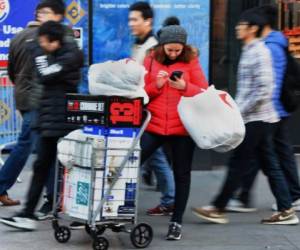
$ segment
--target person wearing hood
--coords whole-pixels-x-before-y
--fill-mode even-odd
[[[264,5],[256,8],[255,11],[262,16],[265,20],[266,25],[265,25],[262,33],[262,37],[271,53],[273,67],[273,71],[275,75],[275,88],[273,94],[273,104],[280,118],[277,128],[274,134],[274,145],[276,153],[290,192],[293,203],[292,204],[295,211],[300,211],[300,189],[298,168],[290,141],[289,142],[288,126],[288,122],[290,115],[285,109],[281,101],[281,92],[285,75],[287,63],[287,59],[286,52],[288,48],[288,41],[281,31],[276,31],[278,10],[274,5]],[[244,178],[243,185],[240,192],[237,197],[231,201],[227,210],[239,212],[247,212],[245,209],[251,200],[250,192],[256,178],[259,168],[254,167]],[[272,204],[272,210],[277,211],[278,208],[276,204]]]

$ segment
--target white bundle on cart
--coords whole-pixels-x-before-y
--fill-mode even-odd
[[[95,95],[117,96],[121,96],[131,98],[144,97],[144,104],[147,104],[149,102],[149,98],[147,94],[144,89],[144,76],[146,72],[145,68],[141,65],[135,61],[129,58],[116,61],[108,61],[103,63],[95,64],[91,65],[88,72],[89,90],[90,94]]]
[[[73,131],[63,138],[67,139],[69,140],[63,140],[58,143],[57,150],[58,150],[57,155],[58,159],[63,166],[70,168],[75,165],[86,167],[91,167],[92,163],[92,153],[93,148],[105,148],[105,138],[100,136],[96,136],[84,134],[79,128],[78,130]],[[103,150],[99,150],[94,154],[96,154],[94,158],[96,166],[103,166],[103,161],[105,156]],[[89,141],[93,143],[77,143],[80,142],[87,142]]]

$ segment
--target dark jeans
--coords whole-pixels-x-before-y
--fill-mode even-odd
[[[298,169],[291,144],[290,143],[288,133],[288,118],[283,118],[278,124],[274,136],[274,146],[279,162],[281,168],[283,172],[293,201],[294,201],[300,198],[300,189]],[[259,170],[259,167],[254,163],[251,169],[244,177],[242,186],[241,191],[238,196],[238,197],[243,203],[248,204],[251,200],[251,189],[254,183],[256,177]]]
[[[32,177],[29,189],[27,196],[27,199],[24,210],[24,213],[30,216],[34,214],[34,211],[38,203],[43,190],[43,188],[46,184],[50,173],[51,168],[55,165],[58,137],[41,137],[39,142],[39,146],[37,150],[37,158],[33,166],[33,177]]]
[[[14,184],[25,165],[28,158],[31,153],[36,140],[36,132],[31,129],[31,124],[35,117],[36,113],[34,111],[28,112],[23,112],[22,115],[23,120],[22,125],[21,132],[18,139],[17,143],[13,149],[10,155],[3,166],[0,170],[0,195],[7,194],[7,190],[9,190]]]
[[[286,181],[277,159],[274,149],[273,137],[277,124],[266,123],[258,121],[260,122],[251,122],[246,124],[246,133],[244,141],[236,148],[231,157],[229,163],[229,168],[226,179],[221,190],[221,191],[213,203],[218,209],[224,209],[236,190],[241,186],[244,175],[252,166],[253,160],[257,161],[260,167],[263,167],[268,179],[271,190],[276,199],[279,211],[291,208],[291,198]]]
[[[171,221],[174,222],[182,223],[182,219],[183,215],[188,199],[190,190],[191,174],[191,166],[194,148],[195,145],[191,138],[187,136],[164,136],[151,133],[145,132],[142,138],[141,144],[142,150],[142,164],[153,154],[153,152],[157,149],[164,144],[168,143],[171,149],[172,153],[172,159],[174,176],[175,184],[175,209]]]

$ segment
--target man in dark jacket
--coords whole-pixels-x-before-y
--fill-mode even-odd
[[[77,85],[80,80],[80,69],[83,64],[83,56],[75,43],[69,43],[64,41],[64,26],[54,21],[50,21],[45,23],[40,27],[38,32],[39,46],[33,46],[32,54],[37,71],[39,82],[43,87],[43,93],[40,101],[40,105],[38,117],[38,123],[40,135],[40,141],[37,153],[37,159],[34,164],[34,171],[25,206],[22,212],[13,217],[0,219],[4,224],[14,227],[26,230],[34,230],[36,227],[34,212],[40,198],[44,185],[46,184],[49,172],[56,159],[57,145],[59,138],[64,136],[69,132],[74,129],[74,126],[65,123],[65,103],[66,93],[77,93]]]
[[[35,134],[31,127],[32,120],[35,120],[35,110],[38,104],[36,100],[40,95],[41,90],[35,83],[35,77],[33,73],[33,65],[31,61],[31,57],[27,47],[29,42],[36,39],[38,26],[42,23],[50,20],[61,21],[63,18],[65,10],[65,6],[61,0],[43,0],[36,6],[36,17],[38,22],[30,23],[26,29],[18,34],[12,41],[10,46],[8,71],[10,79],[15,85],[15,96],[17,109],[21,112],[23,120],[21,131],[17,144],[2,168],[0,171],[0,203],[7,206],[19,205],[21,201],[13,200],[8,196],[7,191],[14,185],[28,158],[31,153],[33,144],[35,143]]]
[[[31,148],[35,137],[30,127],[31,120],[33,119],[34,113],[30,104],[29,98],[29,94],[32,88],[32,83],[33,79],[31,58],[25,48],[24,44],[27,39],[34,39],[38,25],[38,22],[32,22],[28,24],[27,28],[16,36],[12,41],[10,46],[9,57],[8,72],[10,80],[15,84],[15,93],[16,107],[20,112],[23,119],[20,136],[16,145],[0,171],[0,202],[5,206],[12,206],[21,204],[19,200],[13,200],[8,196],[7,191],[15,182],[17,178],[24,166],[31,151]]]

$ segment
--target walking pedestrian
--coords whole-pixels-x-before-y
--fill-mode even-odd
[[[35,230],[37,225],[35,219],[34,212],[48,178],[50,169],[54,164],[56,157],[58,139],[64,136],[76,128],[73,125],[65,123],[65,102],[67,93],[76,93],[78,84],[80,79],[80,69],[83,64],[83,56],[76,43],[64,41],[64,36],[65,30],[64,26],[54,21],[48,21],[39,27],[38,36],[38,43],[32,42],[31,51],[38,76],[39,82],[43,87],[43,91],[40,101],[40,107],[38,115],[38,123],[40,135],[40,139],[39,146],[37,150],[37,158],[33,167],[34,171],[27,197],[27,201],[23,210],[10,218],[2,218],[0,221],[6,225],[25,230]]]
[[[279,210],[279,212],[261,221],[264,224],[280,224],[291,225],[298,224],[299,220],[292,206],[292,202],[282,170],[279,165],[274,150],[273,136],[279,119],[273,105],[272,97],[275,86],[272,64],[271,54],[264,42],[259,39],[264,25],[264,19],[252,10],[248,10],[242,14],[236,28],[236,37],[243,42],[243,47],[238,68],[238,76],[236,102],[239,107],[245,123],[246,130],[245,139],[234,151],[229,162],[229,169],[224,183],[219,193],[212,203],[213,207],[192,208],[193,212],[196,216],[214,223],[229,223],[224,213],[225,208],[235,191],[240,187],[243,176],[251,166],[253,160],[257,161],[260,167],[263,168],[267,176],[271,190],[276,199]]]
[[[143,173],[142,174],[145,184],[152,184],[152,171],[155,174],[158,187],[162,194],[159,205],[153,208],[147,210],[147,214],[152,216],[165,215],[170,215],[173,213],[174,205],[174,195],[175,191],[173,175],[168,159],[163,148],[161,147],[155,151],[149,159],[142,166]],[[149,50],[158,44],[158,43],[153,31],[153,22],[154,12],[148,2],[136,2],[130,6],[129,19],[129,25],[132,35],[136,37],[135,42],[132,48],[132,58],[141,64],[143,64],[145,56]]]
[[[254,11],[265,19],[265,24],[262,33],[262,37],[266,45],[269,49],[272,57],[273,71],[275,74],[275,89],[272,98],[274,106],[280,118],[280,120],[274,134],[274,148],[289,189],[290,194],[292,198],[292,205],[295,211],[300,211],[300,189],[298,168],[289,138],[289,132],[288,125],[291,114],[286,111],[282,103],[281,98],[282,87],[285,79],[287,60],[286,52],[288,49],[288,42],[286,38],[281,32],[276,30],[278,11],[277,7],[270,5],[264,5],[254,9]],[[248,211],[251,201],[251,190],[260,168],[254,163],[243,178],[242,187],[236,198],[231,201],[228,209],[231,211],[237,211],[239,212]],[[277,211],[278,209],[277,204],[272,204],[272,210]]]

